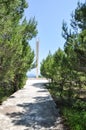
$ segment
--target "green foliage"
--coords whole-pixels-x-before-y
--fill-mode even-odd
[[[7,87],[5,85],[1,87],[0,88],[0,105],[5,99],[6,101],[7,97],[9,97],[12,93],[13,91],[11,86]],[[4,88],[4,86],[5,86],[5,87]]]
[[[58,49],[52,56],[48,55],[45,60],[42,61],[41,68],[41,74],[45,77],[51,79],[51,84],[49,84],[48,88],[55,100],[58,106],[58,102],[60,101],[61,106],[63,110],[63,114],[67,120],[68,124],[69,125],[71,130],[85,130],[86,128],[86,102],[85,104],[86,98],[86,2],[84,3],[78,3],[77,7],[72,15],[71,22],[70,21],[71,29],[69,29],[66,22],[63,22],[62,29],[62,35],[64,38],[65,39],[64,50]],[[60,99],[59,101],[57,100]]]
[[[75,109],[77,109],[81,111],[81,110],[84,111],[86,110],[86,102],[82,101],[80,99],[76,100],[76,101],[73,105],[72,107]]]
[[[63,109],[63,115],[65,116],[66,120],[68,126],[70,126],[70,129],[73,130],[85,130],[86,128],[86,111],[80,111],[72,109],[70,109],[66,107]]]
[[[53,58],[50,52],[49,53],[45,60],[42,61],[40,71],[41,69],[41,75],[47,78],[52,79],[53,78],[52,75],[52,71],[54,74],[52,66],[53,64]]]
[[[47,87],[49,90],[57,105],[57,107],[60,107],[61,112],[64,118],[64,125],[66,126],[71,130],[85,130],[86,128],[86,122],[85,124],[86,120],[86,104],[85,102],[80,100],[81,99],[73,99],[72,104],[72,106],[69,106],[69,104],[67,100],[62,100],[64,99],[59,98],[59,94],[60,94],[57,88],[55,87],[57,86],[50,83],[46,85],[48,86]]]
[[[23,87],[24,84],[26,79],[26,73],[32,66],[32,65],[34,58],[34,52],[32,51],[30,46],[28,42],[34,37],[37,35],[37,28],[36,30],[37,23],[35,20],[35,18],[33,18],[28,21],[23,17],[24,11],[28,6],[25,0],[16,0],[12,1],[8,0],[1,0],[0,3],[0,87],[9,88],[10,85],[11,87],[12,92],[14,92],[22,87]],[[8,89],[5,90],[8,91]]]
[[[78,2],[78,5],[74,12],[74,14],[72,14],[72,18],[71,22],[72,20],[71,24],[73,28],[78,28],[76,29],[80,28],[82,30],[86,29],[86,12],[85,14],[86,10],[86,2],[84,3],[82,3]]]

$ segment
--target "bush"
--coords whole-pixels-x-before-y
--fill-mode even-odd
[[[70,108],[70,109],[65,107],[63,110],[63,114],[65,117],[67,121],[67,125],[69,125],[71,130],[86,130],[86,112],[84,111],[78,111]]]

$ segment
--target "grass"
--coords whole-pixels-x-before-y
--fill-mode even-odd
[[[73,109],[66,107],[65,107],[61,110],[62,112],[62,113],[66,120],[66,124],[70,127],[70,130],[86,130],[86,111],[79,111],[72,108]]]
[[[64,119],[64,125],[66,126],[68,130],[86,130],[86,102],[81,100],[82,99],[78,99],[78,98],[72,100],[71,105],[72,106],[68,105],[71,103],[68,103],[67,98],[63,99],[58,95],[60,95],[58,89],[56,91],[56,86],[54,86],[51,84],[47,84],[47,86],[46,86],[50,92],[57,105],[57,107],[58,107],[60,108],[60,112],[61,114]],[[82,95],[84,95],[83,92]],[[84,96],[83,97],[84,99]]]

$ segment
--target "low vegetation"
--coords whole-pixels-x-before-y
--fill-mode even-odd
[[[46,85],[47,89],[49,90],[57,106],[58,108],[59,106],[60,112],[60,113],[64,121],[62,122],[64,122],[64,126],[69,130],[85,130],[86,128],[86,122],[85,124],[86,120],[86,103],[85,101],[78,98],[71,98],[71,99],[70,103],[69,100],[67,96],[66,96],[63,98],[62,98],[59,96],[60,94],[57,87],[51,83],[50,83]],[[84,93],[80,94],[83,95],[83,94]]]

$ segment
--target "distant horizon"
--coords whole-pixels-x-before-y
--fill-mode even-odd
[[[32,70],[27,72],[26,75],[28,77],[36,77],[36,68],[32,69]],[[38,77],[39,76],[42,74],[38,73]]]

